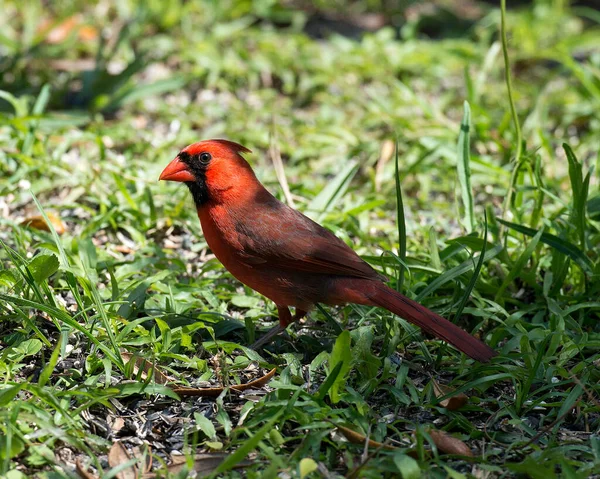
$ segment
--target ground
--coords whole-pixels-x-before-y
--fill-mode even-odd
[[[8,477],[184,477],[189,473],[225,477],[361,477],[600,477],[600,120],[600,14],[591,5],[545,0],[509,5],[502,34],[500,9],[491,3],[459,2],[283,2],[250,0],[214,2],[26,2],[3,0],[0,32],[0,265],[0,475]],[[390,280],[390,285],[470,331],[500,353],[490,364],[478,363],[384,310],[360,306],[320,307],[260,351],[247,348],[276,322],[274,305],[230,276],[208,250],[189,193],[183,185],[157,181],[160,172],[184,145],[206,138],[229,138],[253,150],[246,157],[267,189],[333,231]]]

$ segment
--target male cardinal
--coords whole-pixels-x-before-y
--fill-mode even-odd
[[[303,317],[318,303],[336,305],[350,303],[383,307],[449,343],[472,358],[486,363],[496,355],[495,351],[451,322],[385,285],[386,278],[378,273],[339,238],[301,213],[280,202],[259,182],[249,164],[240,154],[251,152],[242,145],[226,140],[217,139],[198,142],[185,147],[160,175],[160,180],[184,182],[192,194],[205,238],[213,253],[238,280],[272,300],[277,306],[279,321],[278,333],[292,322]],[[294,316],[290,314],[289,306],[296,307]]]

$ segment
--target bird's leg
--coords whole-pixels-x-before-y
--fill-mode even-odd
[[[293,319],[291,314],[289,308],[285,306],[277,306],[278,315],[279,321],[279,326],[283,331],[290,324],[295,320]]]
[[[250,346],[250,349],[256,350],[268,342],[272,338],[280,333],[286,329],[289,324],[295,320],[298,313],[297,311],[293,319],[288,308],[284,306],[277,306],[278,313],[279,319],[279,325],[275,327],[270,330],[262,337]]]
[[[250,346],[251,349],[258,349],[272,338],[286,329],[288,325],[303,318],[307,313],[306,311],[296,308],[294,316],[293,317],[288,309],[290,308],[277,306],[279,319],[279,325],[270,330],[262,337]]]

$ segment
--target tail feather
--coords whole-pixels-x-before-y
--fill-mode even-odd
[[[448,342],[467,355],[476,360],[486,363],[498,353],[476,338],[449,321],[425,307],[381,283],[377,285],[374,292],[368,298],[376,305],[386,309],[414,324],[426,331]]]

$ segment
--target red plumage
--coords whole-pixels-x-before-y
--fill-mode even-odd
[[[238,280],[272,300],[277,305],[281,327],[285,327],[294,319],[298,319],[312,309],[316,303],[333,304],[353,303],[383,307],[448,342],[471,357],[480,361],[487,361],[496,355],[495,351],[457,326],[416,302],[393,290],[383,283],[388,280],[378,273],[339,238],[301,213],[280,202],[263,187],[246,161],[240,154],[251,151],[241,145],[224,140],[208,140],[190,145],[182,150],[161,174],[160,179],[185,182],[193,195],[205,238],[213,253]],[[289,311],[290,305],[297,309],[293,319]]]

